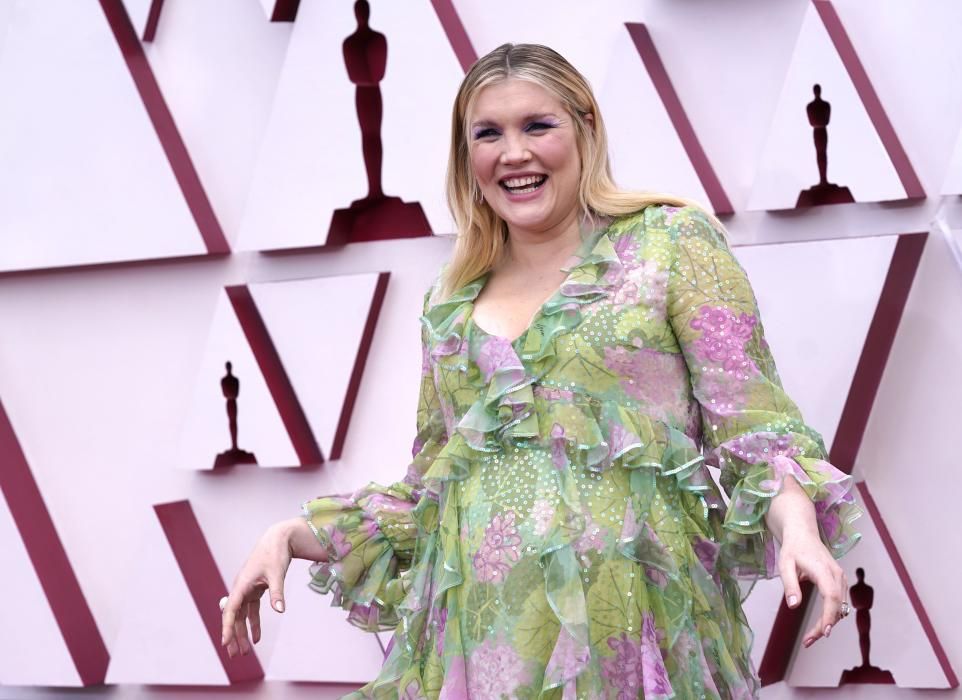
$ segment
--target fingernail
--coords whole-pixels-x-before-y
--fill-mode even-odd
[[[788,599],[788,604],[790,607],[794,607],[797,603],[797,599],[798,600],[796,595],[790,595]]]
[[[222,635],[222,637],[221,641],[222,647],[226,642],[226,637]]]
[[[824,633],[827,638],[830,634],[832,627],[831,625],[827,625],[825,628]]]
[[[284,612],[284,604],[282,600],[276,600],[274,606],[278,613],[279,612]]]

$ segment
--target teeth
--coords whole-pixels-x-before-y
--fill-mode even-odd
[[[506,179],[501,182],[506,186],[512,188],[522,187],[538,183],[547,178],[543,175],[538,175],[536,176],[529,176]]]

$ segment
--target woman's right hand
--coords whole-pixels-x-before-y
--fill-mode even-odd
[[[261,633],[260,616],[260,600],[265,590],[269,590],[271,605],[278,613],[284,612],[284,600],[283,589],[285,577],[291,561],[295,554],[293,547],[295,528],[308,526],[299,518],[277,523],[268,528],[259,539],[245,563],[235,578],[222,613],[222,645],[227,647],[228,655],[232,657],[239,652],[246,655],[252,650],[251,638],[255,644],[260,640]],[[248,621],[250,625],[250,638],[248,634]],[[293,520],[301,520],[299,524]]]

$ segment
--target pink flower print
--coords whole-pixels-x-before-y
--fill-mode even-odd
[[[640,644],[623,631],[619,637],[612,637],[607,640],[609,647],[616,652],[616,656],[612,658],[603,658],[602,663],[602,674],[605,678],[617,692],[616,700],[635,700],[642,685],[642,660]]]
[[[595,523],[590,512],[588,510],[585,514],[585,523],[583,532],[573,544],[575,551],[579,554],[584,554],[590,550],[601,552],[604,550],[606,542],[605,539],[609,531]]]
[[[720,548],[719,544],[701,536],[696,536],[693,545],[693,549],[700,562],[709,573],[714,575]]]
[[[501,700],[502,696],[515,697],[517,689],[531,680],[520,654],[511,645],[490,637],[477,647],[467,658],[467,697],[478,700]]]
[[[515,513],[509,510],[502,514],[496,514],[486,528],[481,546],[473,559],[473,564],[479,581],[496,583],[504,581],[513,564],[519,560],[520,554],[518,550],[521,540],[515,525]]]
[[[615,421],[610,422],[609,437],[608,463],[618,458],[630,449],[630,448],[640,444],[640,440],[635,434],[628,430],[621,424]]]
[[[661,207],[664,217],[664,222],[666,226],[670,225],[675,217],[682,207],[664,205]]]
[[[533,528],[534,533],[540,536],[545,535],[548,531],[554,518],[555,508],[551,502],[545,499],[538,499],[532,504],[531,517],[534,523]]]
[[[571,390],[549,387],[540,384],[536,384],[532,387],[535,398],[540,398],[546,401],[556,401],[560,400],[569,401],[573,399],[573,393]]]
[[[568,459],[566,449],[566,441],[564,428],[561,424],[556,422],[552,427],[550,435],[551,437],[550,445],[552,464],[560,471],[565,469],[568,464]]]
[[[434,607],[432,616],[436,629],[435,633],[436,637],[435,643],[438,656],[443,656],[444,638],[448,613],[447,607],[441,608]]]
[[[460,654],[451,659],[450,667],[445,675],[443,683],[439,696],[439,700],[463,700],[468,697],[467,688],[465,663],[464,659]]]
[[[781,435],[771,432],[755,432],[741,435],[725,442],[723,446],[730,452],[747,463],[752,464],[769,461],[775,465],[778,475],[795,472],[794,461],[789,458],[799,453],[800,449],[793,443],[792,435]]]
[[[699,360],[719,365],[725,370],[734,373],[738,379],[745,380],[758,373],[758,369],[745,352],[745,346],[751,338],[754,327],[759,322],[755,315],[742,312],[737,318],[731,310],[724,307],[704,305],[699,309],[700,315],[689,322],[691,328],[702,331],[701,335],[694,343],[694,354]]]
[[[624,264],[634,260],[640,247],[632,231],[627,231],[613,240],[613,246],[619,258]]]
[[[333,527],[331,533],[331,544],[334,549],[336,560],[342,560],[352,551],[352,544],[340,529]]]
[[[725,375],[721,369],[715,372],[709,367],[707,372],[698,380],[696,390],[700,401],[709,411],[720,416],[736,414],[744,404],[746,396],[742,384],[729,375]]]
[[[687,370],[683,356],[679,354],[659,352],[650,348],[641,348],[635,349],[619,346],[604,348],[606,367],[621,377],[620,384],[626,395],[643,402],[657,406],[672,404],[677,399],[678,387],[685,384]]]
[[[421,373],[422,379],[433,375],[430,359],[430,347],[428,343],[422,343],[422,358]]]
[[[489,382],[497,369],[505,365],[514,367],[519,364],[517,356],[509,341],[505,338],[489,335],[483,342],[477,360],[477,364],[482,373],[484,382]]]
[[[664,572],[657,568],[649,565],[644,565],[644,569],[646,577],[659,588],[663,589],[667,586],[668,580],[667,576]]]
[[[643,613],[641,654],[642,661],[644,693],[646,698],[671,697],[674,693],[665,667],[659,641],[665,638],[664,630],[656,629],[654,622],[654,616],[649,612]]]

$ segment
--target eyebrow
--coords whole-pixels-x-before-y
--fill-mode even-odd
[[[542,119],[548,117],[552,117],[557,119],[557,115],[553,113],[548,112],[544,113],[534,113],[526,115],[522,118],[522,121],[528,121]],[[498,126],[497,123],[489,120],[479,120],[471,123],[471,128]]]

